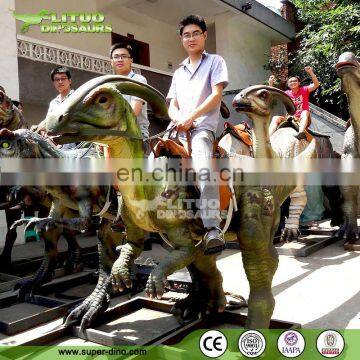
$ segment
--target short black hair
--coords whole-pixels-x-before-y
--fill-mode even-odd
[[[120,43],[116,43],[111,46],[109,53],[110,58],[112,58],[112,56],[113,52],[117,49],[126,49],[129,53],[130,57],[133,58],[133,50],[132,46],[128,43],[124,42],[118,42]]]
[[[189,15],[185,17],[180,21],[178,30],[180,35],[184,34],[183,33],[184,28],[188,25],[192,25],[193,24],[199,26],[203,32],[207,31],[207,26],[205,21],[203,17],[199,15]]]
[[[17,100],[12,100],[13,103],[17,108],[19,105],[23,106],[22,102]]]
[[[71,79],[71,75],[70,71],[67,67],[63,66],[58,66],[52,70],[50,76],[51,74],[51,80],[54,81],[54,78],[55,74],[62,74],[62,73],[66,74],[68,79]]]
[[[292,78],[296,78],[301,84],[301,80],[299,76],[292,76],[288,77],[288,78],[286,82],[288,83],[288,81]]]

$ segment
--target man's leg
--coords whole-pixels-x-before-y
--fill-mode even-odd
[[[269,136],[271,136],[276,130],[278,126],[281,122],[285,121],[285,117],[283,116],[274,116],[271,121],[269,128]]]
[[[305,110],[301,112],[299,123],[299,131],[297,135],[295,137],[299,140],[306,140],[306,137],[305,132],[310,124],[311,122],[310,112],[306,110]]]
[[[212,165],[213,145],[215,138],[212,132],[207,130],[199,131],[195,130],[192,134],[192,153],[193,165],[198,175],[201,169],[201,176],[198,181],[198,185],[200,189],[200,211],[202,220],[207,232],[204,237],[203,243],[204,247],[204,254],[210,254],[220,252],[225,248],[225,244],[222,233],[219,227],[221,222],[220,214],[219,184],[213,180],[215,179],[215,173]],[[204,176],[204,170],[209,175],[209,179]]]

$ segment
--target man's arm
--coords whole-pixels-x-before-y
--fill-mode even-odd
[[[143,103],[144,104],[141,100],[135,100],[134,98],[131,102],[131,106],[133,111],[136,117],[137,116],[142,112]]]
[[[269,86],[274,87],[274,84],[276,79],[274,75],[271,75],[269,78],[268,82]]]
[[[171,99],[170,104],[168,111],[168,114],[173,123],[178,124],[181,120],[178,102],[176,98],[172,98],[174,99]]]
[[[188,116],[180,121],[179,130],[183,130],[187,131],[192,127],[195,120],[200,117],[210,112],[220,105],[222,98],[222,94],[224,86],[224,83],[220,83],[212,86],[212,92],[201,105],[200,105]]]
[[[305,70],[310,76],[312,80],[312,85],[311,83],[308,87],[308,89],[310,93],[315,91],[320,85],[320,83],[317,77],[313,71],[312,67],[306,65]]]

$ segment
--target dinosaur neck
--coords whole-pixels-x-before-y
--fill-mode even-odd
[[[136,182],[131,179],[133,169],[142,168],[143,163],[143,159],[142,140],[132,140],[124,138],[120,138],[113,141],[108,142],[108,157],[119,159],[123,159],[124,171],[127,171],[129,175],[130,181],[122,181],[118,178],[117,185],[124,198],[124,201],[127,202],[127,199],[133,200],[136,199],[144,199],[144,188],[142,184],[136,184]]]
[[[41,136],[37,136],[36,141],[38,144],[41,150],[40,150],[42,157],[58,158],[62,158],[67,157],[65,153],[56,147],[53,143],[49,142],[42,137]]]
[[[360,140],[360,103],[355,93],[353,92],[349,92],[348,96],[349,108],[351,119],[351,124],[353,128],[354,132],[355,141],[354,142],[357,148],[358,155],[360,152],[359,144]]]
[[[253,140],[253,149],[255,158],[274,158],[275,156],[274,152],[271,146],[269,134],[269,130],[270,116],[265,119],[257,115],[252,114],[250,116],[253,121],[253,128],[252,132]]]

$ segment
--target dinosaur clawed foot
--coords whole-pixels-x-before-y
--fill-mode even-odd
[[[147,294],[150,298],[154,298],[161,299],[165,291],[165,287],[167,284],[167,282],[166,278],[161,275],[151,273],[147,281],[145,288],[145,290]]]
[[[127,267],[117,262],[120,260],[116,260],[114,264],[111,271],[111,281],[114,292],[121,292],[125,290],[127,288],[131,288],[132,286],[132,282],[131,278],[130,269]]]
[[[32,296],[41,285],[52,280],[54,271],[54,265],[51,261],[50,263],[46,260],[44,260],[41,266],[34,276],[29,279],[25,279],[21,280],[14,285],[14,290],[19,290],[18,294],[18,298],[23,301],[28,296]]]
[[[110,303],[109,288],[110,281],[111,280],[107,279],[102,286],[96,288],[93,293],[86,298],[81,304],[70,310],[68,314],[64,319],[64,326],[66,327],[80,322],[80,330],[82,331],[87,328],[91,326],[98,315],[102,314],[108,307]]]
[[[300,233],[298,228],[289,228],[285,227],[282,232],[280,240],[282,242],[289,242],[298,240]]]
[[[226,297],[221,287],[215,291],[211,291],[211,292],[207,289],[193,289],[185,299],[182,299],[176,302],[172,308],[171,311],[177,318],[180,323],[183,323],[200,317],[205,316],[211,313],[220,313],[224,311],[226,306]]]
[[[11,229],[14,229],[19,226],[25,225],[25,231],[33,227],[36,232],[48,231],[51,229],[55,228],[60,225],[61,225],[59,221],[52,218],[40,218],[34,217],[30,219],[22,219],[15,221],[11,227]]]
[[[64,266],[65,272],[65,274],[71,274],[75,273],[80,272],[83,270],[84,266],[83,262],[81,260],[81,254],[80,249],[76,249],[76,250],[70,252],[70,256],[69,257],[65,262]]]
[[[359,241],[359,231],[357,225],[358,224],[343,224],[338,231],[337,231],[335,236],[340,239],[342,239],[346,242],[353,243]]]

